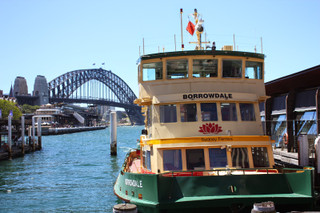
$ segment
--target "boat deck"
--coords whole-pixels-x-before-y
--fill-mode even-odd
[[[141,160],[136,158],[134,159],[133,160],[130,166],[129,167],[129,172],[134,173],[141,173]]]

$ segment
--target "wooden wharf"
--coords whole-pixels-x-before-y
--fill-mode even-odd
[[[34,152],[42,149],[42,135],[55,135],[72,133],[86,131],[99,130],[104,129],[108,126],[81,127],[57,128],[36,128],[41,125],[41,118],[37,118],[37,127],[35,124],[35,119],[25,121],[24,116],[22,116],[21,120],[12,120],[8,116],[8,120],[0,119],[0,160],[6,160],[18,157],[21,157],[28,153]]]

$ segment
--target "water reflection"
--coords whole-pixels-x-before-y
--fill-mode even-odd
[[[24,158],[13,159],[12,161],[4,161],[0,162],[0,212],[32,212],[36,211],[51,212],[59,212],[63,211],[70,212],[77,212],[81,211],[94,212],[112,212],[113,205],[117,203],[117,198],[113,194],[113,186],[124,159],[124,157],[128,149],[122,149],[119,147],[135,147],[137,138],[139,137],[142,127],[118,127],[118,156],[110,156],[110,148],[109,129],[90,132],[76,133],[67,135],[51,136],[43,136],[43,150],[30,154],[26,154]]]

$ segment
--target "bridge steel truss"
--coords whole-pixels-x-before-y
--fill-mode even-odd
[[[48,83],[49,89],[49,102],[52,103],[62,102],[75,103],[89,103],[101,105],[106,105],[111,106],[120,107],[124,108],[129,117],[132,124],[143,124],[144,119],[141,113],[141,108],[133,103],[133,102],[137,97],[131,89],[121,78],[110,71],[100,68],[98,69],[89,69],[77,70],[66,73],[56,78]],[[71,95],[79,88],[84,84],[91,80],[95,80],[100,82],[108,87],[118,99],[119,101],[110,100],[106,99],[100,99],[76,98],[72,98]]]

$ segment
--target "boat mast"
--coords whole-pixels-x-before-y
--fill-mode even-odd
[[[201,50],[201,35],[203,31],[203,29],[202,25],[198,25],[199,19],[198,21],[198,16],[197,9],[194,9],[194,15],[193,13],[194,17],[196,26],[197,44],[197,49]]]
[[[206,41],[204,42],[202,42],[201,39],[201,34],[202,34],[204,29],[202,25],[204,21],[203,19],[199,19],[199,15],[196,8],[195,10],[194,8],[194,13],[192,14],[195,20],[195,29],[197,37],[197,42],[189,42],[190,44],[193,43],[197,44],[196,49],[196,50],[200,50],[203,49],[202,46],[203,43],[211,43]]]

